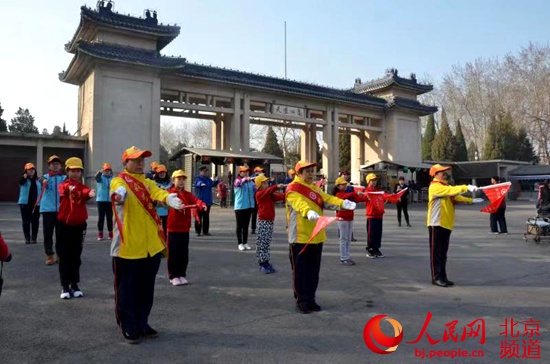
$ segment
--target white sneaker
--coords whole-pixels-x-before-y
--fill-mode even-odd
[[[180,278],[176,277],[177,278],[173,278],[170,282],[173,286],[178,286],[182,284],[182,281],[181,283]]]
[[[73,297],[77,298],[85,296],[84,295],[82,291],[74,291],[73,293]]]
[[[67,290],[63,289],[61,294],[60,297],[62,299],[70,299],[71,297],[71,295],[70,290]]]
[[[185,285],[189,284],[188,280],[184,277],[179,277],[179,279],[181,283],[181,285]]]
[[[244,251],[245,249],[245,245],[241,244],[238,245],[238,250],[240,251]]]
[[[251,250],[251,248],[248,244],[244,244],[244,248],[247,250]]]

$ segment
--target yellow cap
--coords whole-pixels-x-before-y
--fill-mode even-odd
[[[289,174],[287,175],[295,175],[296,173],[297,172],[293,169],[289,169],[287,173]]]
[[[180,169],[173,172],[171,178],[174,179],[178,177],[182,177],[186,179],[187,177],[183,170]]]
[[[83,170],[83,164],[81,159],[77,157],[70,157],[72,158],[68,158],[65,163],[65,168],[68,169],[79,169]]]
[[[265,176],[266,175],[262,173],[255,177],[254,181],[257,187],[259,188],[262,184],[264,182],[269,180],[269,178]]]
[[[370,183],[371,180],[375,180],[378,179],[376,174],[372,173],[370,173],[366,176],[366,180],[367,184]]]
[[[249,169],[248,165],[242,165],[244,166],[240,166],[238,169],[239,174],[241,172],[245,172],[250,171],[250,167]]]
[[[340,177],[335,180],[335,184],[336,186],[344,184],[346,185],[348,184],[347,180],[343,177]]]
[[[49,157],[47,161],[48,165],[49,164],[53,162],[56,161],[60,163],[61,163],[61,159],[57,156],[55,155],[53,155]]]

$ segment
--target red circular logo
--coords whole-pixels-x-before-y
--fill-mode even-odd
[[[317,195],[313,192],[310,192],[310,195],[309,195],[312,200],[316,200],[317,199]]]
[[[370,319],[366,324],[363,331],[363,338],[366,345],[370,350],[378,354],[382,354],[383,355],[393,353],[397,348],[403,337],[403,332],[402,325],[397,320],[390,318],[384,318],[388,315],[381,314],[383,315],[378,315]],[[383,318],[392,325],[394,332],[394,337],[387,336],[380,330],[380,323]]]

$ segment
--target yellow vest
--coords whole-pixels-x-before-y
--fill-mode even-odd
[[[110,185],[111,194],[120,187],[124,187],[127,193],[123,204],[116,204],[116,211],[122,224],[123,235],[124,241],[122,241],[115,218],[114,225],[114,235],[111,246],[111,256],[129,259],[141,259],[161,253],[166,254],[166,249],[158,234],[158,229],[154,220],[143,207],[124,180],[119,177],[114,177]],[[169,193],[158,187],[154,181],[145,178],[145,174],[134,174],[124,171],[144,185],[149,192],[153,201],[158,201],[165,202]]]
[[[427,226],[439,226],[447,229],[452,230],[454,226],[455,214],[455,203],[472,203],[472,199],[459,195],[468,191],[467,185],[451,186],[447,185],[446,182],[434,178],[433,182],[430,184],[429,191],[428,211],[427,220]]]
[[[320,215],[323,215],[323,209],[317,204],[305,196],[297,192],[288,192],[286,198],[286,212],[288,231],[288,240],[290,244],[295,243],[306,244],[311,237],[316,221],[309,221],[307,217],[308,211],[312,210],[316,212]],[[335,210],[342,206],[343,200],[331,195],[327,194],[314,184],[308,183],[299,177],[297,175],[291,184],[295,183],[305,185],[315,193],[321,196],[324,208]],[[326,241],[326,233],[324,228],[309,244],[317,244]]]

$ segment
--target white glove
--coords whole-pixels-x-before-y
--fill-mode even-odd
[[[473,193],[478,191],[478,187],[473,185],[468,185],[467,187],[469,192],[472,192]]]
[[[203,205],[202,209],[204,210],[202,211],[207,211],[208,210],[208,206],[207,205]]]
[[[344,200],[342,207],[347,210],[355,210],[356,206],[356,203],[352,201],[348,200]]]
[[[311,210],[307,212],[307,217],[309,221],[317,221],[319,218],[319,214],[312,210]]]
[[[184,206],[181,200],[177,197],[177,193],[172,193],[170,194],[169,194],[166,200],[166,202],[170,207],[175,209],[177,210],[181,210],[183,207]]]
[[[207,185],[203,183],[199,186],[201,187],[205,187]]]
[[[472,201],[473,204],[477,204],[485,202],[484,201],[484,199],[482,198],[474,198]]]
[[[89,197],[92,198],[94,198],[96,195],[94,190],[92,189],[89,193]]]
[[[118,187],[114,192],[117,196],[116,200],[121,202],[125,200],[125,197],[127,193],[126,189],[123,187]]]
[[[71,185],[71,186],[68,187],[69,191],[72,192],[76,187]]]

